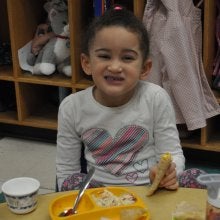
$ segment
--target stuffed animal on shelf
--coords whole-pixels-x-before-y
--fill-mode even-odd
[[[44,7],[48,14],[48,19],[49,23],[45,24],[40,24],[37,29],[35,36],[32,43],[31,51],[27,58],[27,61],[29,65],[33,66],[33,74],[38,75],[50,75],[54,73],[57,69],[60,73],[64,74],[69,77],[70,77],[72,73],[71,69],[70,60],[70,45],[69,34],[68,15],[67,6],[65,7],[64,1],[60,0],[50,0],[45,3]],[[58,2],[62,3],[62,7],[58,7]]]

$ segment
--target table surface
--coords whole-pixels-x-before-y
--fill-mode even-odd
[[[198,189],[180,188],[176,191],[160,190],[156,192],[153,196],[149,197],[146,196],[146,192],[147,190],[146,186],[134,186],[130,187],[124,187],[134,193],[138,196],[144,201],[150,212],[151,220],[171,220],[172,212],[174,211],[177,204],[183,201],[185,201],[191,204],[196,204],[204,213],[204,220],[206,215],[207,190],[202,189]],[[70,192],[60,192],[58,193],[53,193],[42,195],[38,195],[38,205],[37,209],[30,213],[24,215],[20,215],[14,214],[9,210],[6,203],[0,204],[0,219],[3,220],[50,220],[48,208],[51,201],[58,196],[63,195]]]

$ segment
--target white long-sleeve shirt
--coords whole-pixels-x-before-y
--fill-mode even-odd
[[[154,84],[140,80],[135,93],[129,102],[122,106],[118,107],[107,107],[102,105],[95,100],[92,93],[93,87],[84,90],[70,95],[64,99],[59,108],[58,121],[57,150],[56,168],[59,188],[60,188],[65,178],[74,173],[79,173],[81,169],[80,164],[82,141],[85,147],[85,156],[88,166],[94,166],[96,169],[94,179],[106,185],[140,185],[149,183],[149,168],[156,164],[161,154],[168,152],[172,153],[173,160],[176,164],[177,174],[183,171],[185,161],[180,143],[175,121],[175,114],[169,97],[164,89]]]

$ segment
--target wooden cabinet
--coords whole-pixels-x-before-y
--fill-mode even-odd
[[[12,106],[0,112],[0,123],[56,130],[57,126],[57,116],[58,110],[60,89],[65,88],[69,93],[79,91],[86,88],[93,83],[83,72],[80,65],[80,43],[82,31],[92,18],[92,0],[68,0],[68,7],[70,31],[71,64],[72,68],[72,77],[70,78],[61,74],[55,73],[49,76],[37,76],[22,70],[19,65],[18,56],[18,50],[33,38],[34,33],[38,24],[42,22],[45,15],[43,7],[45,0],[0,0],[0,43],[7,42],[11,44],[12,65],[0,66],[0,102],[6,95],[10,101]],[[215,0],[204,0],[204,65],[208,80],[211,81],[212,66],[216,51],[215,28],[216,9]],[[192,137],[182,141],[184,147],[216,151],[220,151],[220,117],[217,116],[209,120],[206,127],[198,130],[196,137]],[[115,0],[116,3],[124,4],[135,13],[138,17],[142,18],[146,0]],[[220,103],[220,92],[216,92],[216,97]]]

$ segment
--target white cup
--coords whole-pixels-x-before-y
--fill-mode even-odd
[[[14,213],[19,214],[23,214],[28,213],[36,209],[37,205],[37,197],[38,191],[40,187],[40,182],[37,180],[33,178],[27,177],[20,177],[18,178],[14,178],[7,181],[2,185],[2,191],[4,195],[5,199],[10,210]]]

